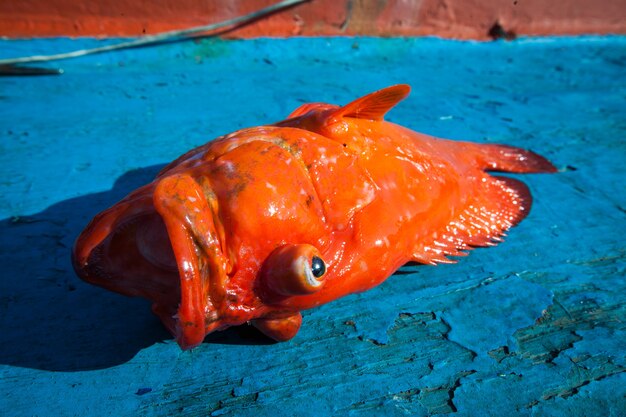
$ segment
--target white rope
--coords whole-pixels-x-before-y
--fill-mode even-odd
[[[60,60],[100,53],[149,45],[166,41],[170,41],[200,33],[213,31],[227,27],[237,25],[251,21],[283,9],[305,2],[310,0],[284,0],[277,3],[243,16],[236,17],[232,19],[221,22],[180,30],[170,31],[155,35],[149,35],[134,40],[88,49],[83,49],[65,53],[46,55],[38,55],[16,58],[0,59],[0,65],[9,65]]]

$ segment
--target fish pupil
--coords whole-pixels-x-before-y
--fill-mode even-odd
[[[325,274],[326,269],[324,261],[320,258],[316,256],[315,255],[312,259],[311,264],[311,268],[313,275],[317,278],[319,278]]]

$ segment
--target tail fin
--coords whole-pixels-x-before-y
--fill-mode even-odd
[[[496,171],[518,173],[550,173],[558,171],[552,163],[542,156],[527,150],[506,145],[486,144],[478,144],[472,143],[471,146],[474,147],[478,162],[481,168],[488,171]]]

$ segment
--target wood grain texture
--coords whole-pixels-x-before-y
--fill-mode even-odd
[[[66,73],[56,77],[0,77],[0,336],[0,415],[25,415],[190,415],[284,416],[351,415],[620,416],[626,408],[626,332],[625,223],[626,39],[619,36],[484,43],[470,43],[425,39],[309,39],[193,42],[84,58],[61,63]],[[304,101],[347,102],[361,94],[395,83],[411,83],[414,93],[390,113],[389,119],[413,129],[443,137],[520,146],[549,157],[561,171],[554,175],[519,175],[532,191],[535,203],[529,216],[498,247],[476,250],[453,266],[406,266],[378,288],[305,312],[302,329],[294,340],[276,345],[246,326],[211,335],[198,349],[183,353],[163,329],[145,301],[126,298],[83,283],[72,273],[69,255],[74,238],[94,214],[152,178],[162,166],[190,148],[235,129],[279,120]],[[92,47],[97,40],[1,41],[0,55],[8,56]]]

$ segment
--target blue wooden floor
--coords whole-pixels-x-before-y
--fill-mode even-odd
[[[187,42],[57,62],[66,73],[56,76],[0,78],[0,416],[234,415],[241,416],[343,415],[624,416],[626,411],[626,37],[590,37],[482,43],[421,39],[311,39]],[[345,103],[365,93],[396,83],[412,84],[413,94],[390,113],[389,119],[422,132],[450,138],[511,144],[531,149],[551,159],[559,169],[558,175],[524,175],[536,201],[530,216],[498,247],[476,250],[455,265],[407,267],[371,292],[353,295],[305,313],[302,331],[290,342],[273,344],[251,328],[238,328],[210,336],[197,350],[182,352],[149,311],[148,301],[126,298],[78,281],[70,266],[70,248],[77,234],[93,215],[152,178],[160,167],[190,148],[238,128],[278,121],[304,101]],[[71,50],[101,44],[93,40],[38,40],[34,41],[0,41],[2,57]]]

